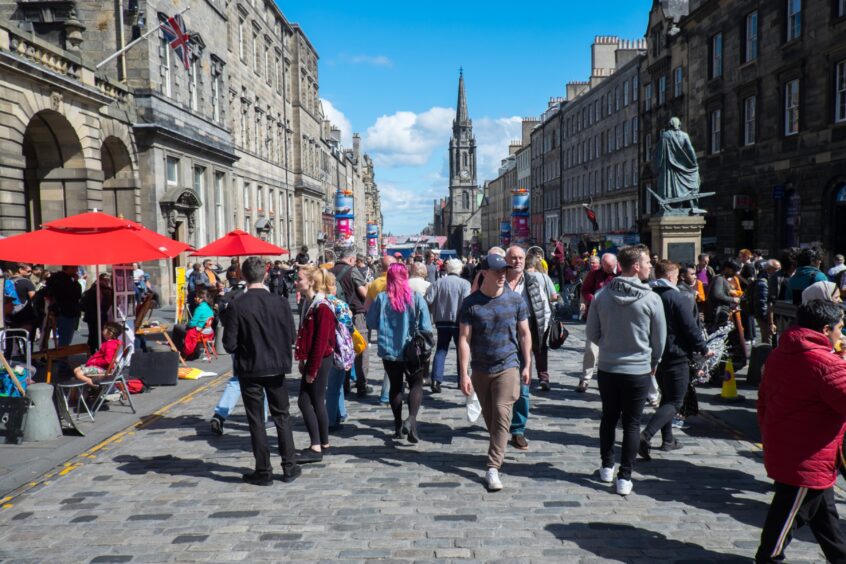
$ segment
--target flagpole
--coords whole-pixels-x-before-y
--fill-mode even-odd
[[[96,65],[94,69],[98,69],[105,65],[127,51],[159,30],[164,22],[161,22],[158,26],[150,30],[141,36],[131,42],[121,49],[117,51]],[[174,15],[179,15],[183,14],[189,10],[190,6],[180,11]]]

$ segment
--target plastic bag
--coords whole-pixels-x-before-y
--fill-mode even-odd
[[[481,406],[477,396],[474,391],[470,396],[467,396],[466,401],[466,415],[469,422],[472,423],[476,422],[481,414]]]

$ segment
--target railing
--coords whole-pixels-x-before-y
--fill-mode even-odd
[[[78,80],[82,78],[83,67],[80,61],[73,56],[66,53],[61,49],[34,37],[27,37],[19,32],[7,29],[0,29],[0,34],[8,36],[9,51],[59,74],[65,75]],[[0,40],[0,45],[5,45],[6,41]]]
[[[127,101],[129,93],[128,89],[124,86],[113,82],[109,79],[101,76],[95,76],[95,88],[103,94],[121,103],[123,103]]]
[[[128,102],[129,94],[128,88],[101,75],[96,75],[93,69],[84,65],[79,57],[28,33],[0,26],[0,51],[6,50],[19,57],[55,73],[74,79],[89,87],[93,88],[102,94],[120,103]]]

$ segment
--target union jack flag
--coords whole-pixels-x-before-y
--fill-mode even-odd
[[[167,41],[174,50],[179,58],[181,59],[187,71],[190,66],[191,51],[190,38],[181,15],[176,14],[160,25]]]

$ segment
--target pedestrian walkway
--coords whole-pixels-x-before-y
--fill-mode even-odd
[[[263,488],[243,484],[240,475],[254,463],[242,410],[228,421],[223,438],[209,432],[208,421],[224,381],[85,457],[82,465],[9,502],[0,512],[0,561],[136,562],[266,560],[325,560],[349,562],[388,559],[424,561],[477,560],[575,562],[694,562],[748,561],[755,552],[770,494],[759,451],[708,417],[692,424],[690,434],[678,433],[686,448],[672,453],[656,452],[652,462],[639,462],[634,471],[634,493],[625,499],[597,479],[599,400],[595,387],[580,395],[573,391],[581,364],[582,326],[572,326],[570,340],[551,356],[552,392],[532,397],[528,453],[509,449],[502,473],[505,490],[487,494],[483,482],[487,435],[478,424],[469,425],[464,417],[464,398],[456,388],[454,352],[450,353],[443,394],[426,395],[419,419],[420,445],[394,444],[391,410],[378,404],[378,393],[349,403],[350,419],[340,433],[331,437],[332,447],[322,463],[303,466],[303,476],[293,483]],[[819,562],[825,560],[806,528],[788,548],[789,562]],[[301,449],[309,442],[295,407],[295,440]],[[381,367],[373,362],[371,375],[382,375]],[[282,475],[278,456],[273,456],[278,475]]]

